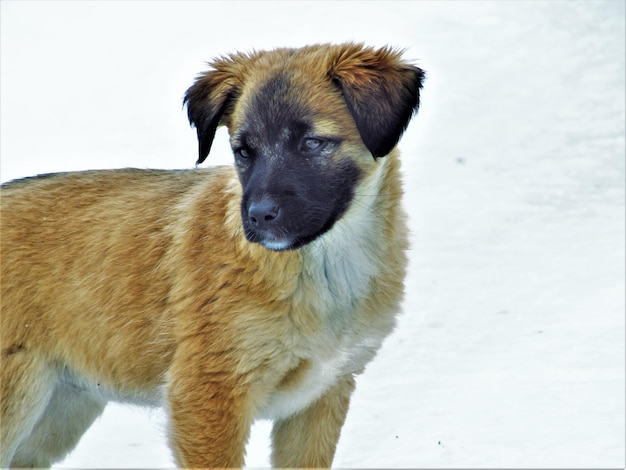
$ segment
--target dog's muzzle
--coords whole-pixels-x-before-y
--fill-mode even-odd
[[[264,199],[250,203],[246,213],[242,214],[244,221],[244,229],[246,237],[250,242],[258,243],[269,250],[278,251],[286,250],[292,248],[294,239],[286,233],[282,223],[282,218],[283,212],[279,206],[269,199]]]

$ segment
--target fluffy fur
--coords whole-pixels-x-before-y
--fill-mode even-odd
[[[343,43],[234,55],[214,61],[209,71],[199,76],[185,96],[189,117],[198,132],[200,161],[207,157],[217,126],[228,126],[237,165],[185,171],[112,170],[59,174],[25,179],[3,185],[1,196],[1,467],[48,466],[66,456],[110,399],[166,407],[169,419],[169,442],[180,467],[242,467],[251,423],[261,417],[274,419],[272,463],[278,467],[330,467],[354,386],[354,375],[363,371],[393,327],[403,290],[407,243],[406,219],[400,208],[401,189],[398,154],[393,149],[418,105],[423,71],[402,61],[398,52]],[[313,207],[320,214],[300,224],[299,215]],[[258,208],[270,200],[261,226],[256,219]]]

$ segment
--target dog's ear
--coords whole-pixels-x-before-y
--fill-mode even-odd
[[[425,75],[424,71],[401,60],[401,53],[387,47],[378,50],[367,48],[357,44],[347,44],[339,48],[333,58],[330,76],[341,90],[364,143],[375,158],[385,156],[395,147],[413,115],[418,109],[420,101],[420,91]]]
[[[242,75],[241,68],[242,61],[232,56],[219,59],[209,64],[212,69],[199,75],[192,86],[185,93],[183,103],[187,108],[190,124],[196,128],[198,137],[199,149],[197,164],[202,163],[206,158],[210,150],[217,128],[221,125],[228,125],[234,102],[238,97],[243,84],[240,79]]]

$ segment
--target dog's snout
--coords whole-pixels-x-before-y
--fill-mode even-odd
[[[258,202],[253,202],[248,209],[248,216],[251,223],[257,228],[264,228],[273,223],[278,217],[280,210],[273,202],[265,200]]]

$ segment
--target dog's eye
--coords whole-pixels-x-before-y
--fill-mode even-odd
[[[305,153],[316,153],[322,150],[324,146],[325,142],[323,140],[316,138],[305,138],[302,143],[302,151]]]
[[[247,159],[250,158],[250,151],[244,147],[241,148],[237,149],[236,149],[234,153],[239,157],[243,159]]]

